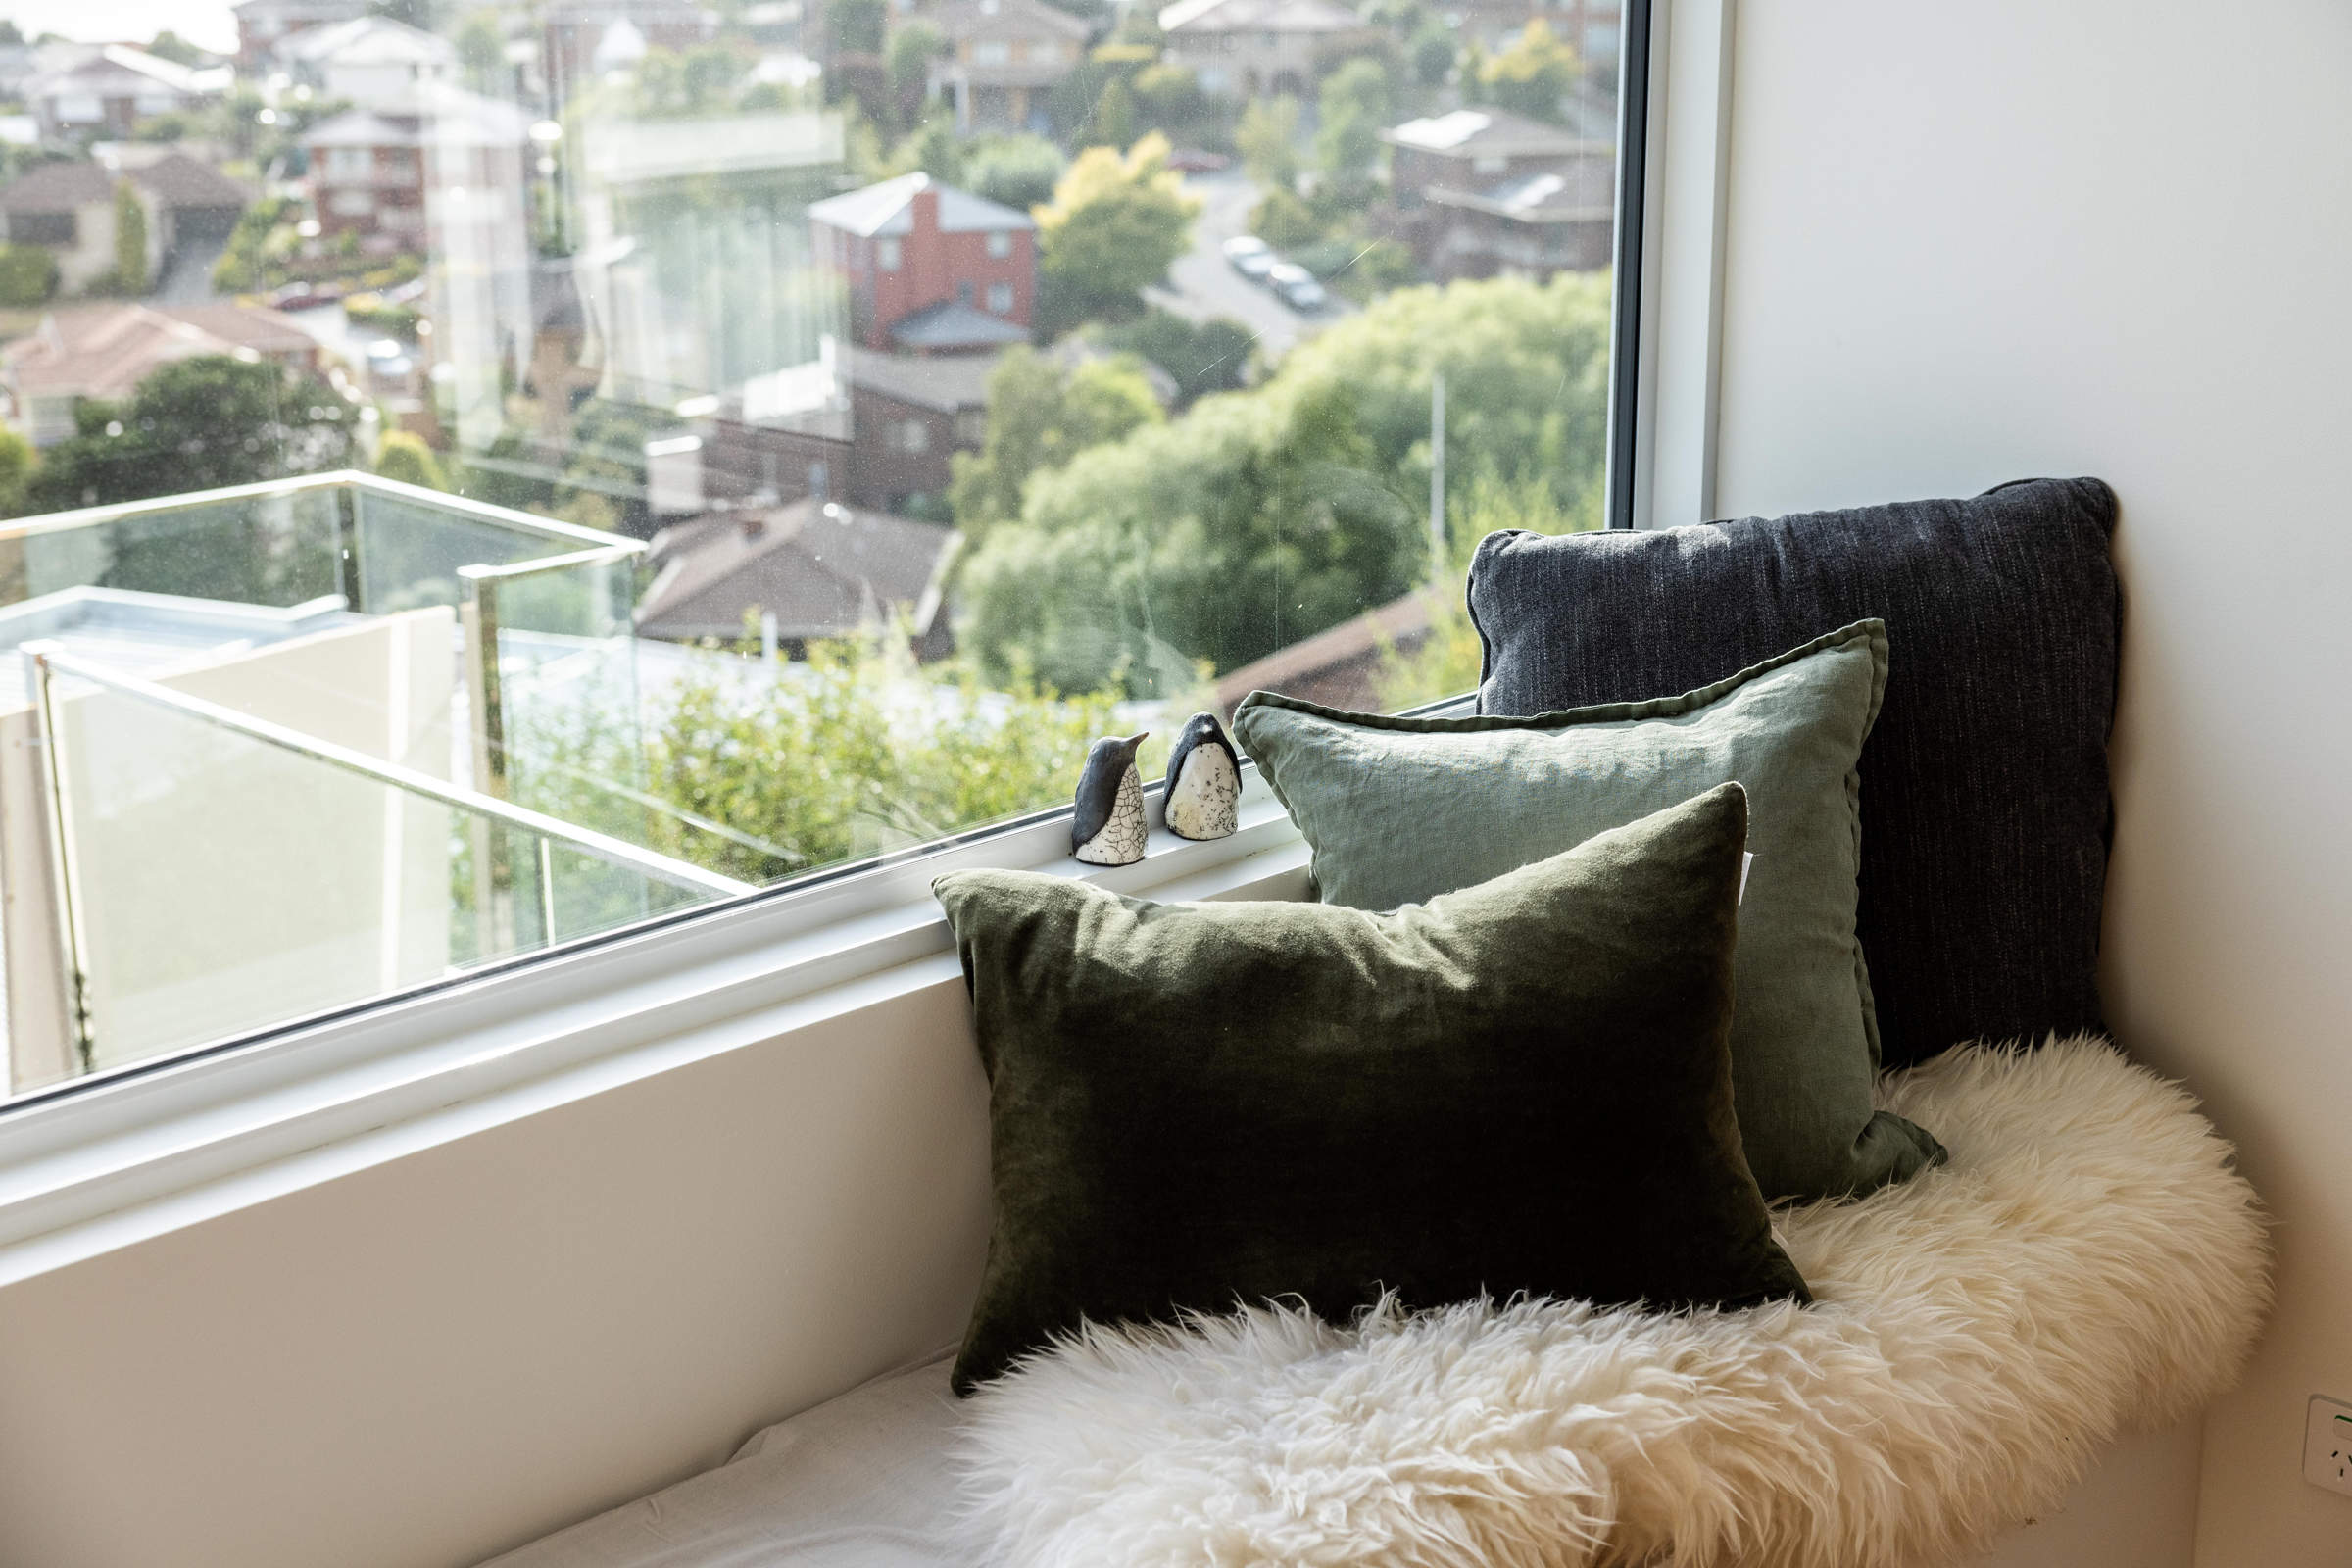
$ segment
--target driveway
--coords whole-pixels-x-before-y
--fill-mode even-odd
[[[1146,289],[1147,301],[1197,321],[1222,317],[1237,320],[1254,334],[1267,361],[1278,360],[1297,340],[1355,307],[1338,298],[1310,317],[1293,311],[1264,286],[1244,278],[1225,262],[1220,247],[1225,239],[1249,231],[1249,218],[1260,195],[1253,181],[1239,169],[1214,174],[1190,176],[1185,189],[1203,204],[1194,226],[1194,246],[1170,268],[1169,286]]]

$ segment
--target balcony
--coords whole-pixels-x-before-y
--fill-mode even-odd
[[[747,890],[748,885],[646,846],[721,829],[685,820],[630,777],[638,653],[629,618],[639,543],[351,472],[17,520],[0,531],[0,644],[20,655],[0,670],[0,944],[6,948],[6,1089],[11,1096],[450,978],[564,940]]]

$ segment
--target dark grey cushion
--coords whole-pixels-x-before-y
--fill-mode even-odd
[[[1673,695],[1709,684],[1838,626],[1871,616],[1886,621],[1891,657],[1883,709],[1861,756],[1862,848],[1858,927],[1871,975],[1886,1065],[1905,1065],[1970,1038],[2002,1039],[2102,1027],[2095,974],[2110,815],[2106,746],[2115,701],[2120,597],[2109,554],[2116,499],[2098,479],[2018,481],[1967,501],[1932,501],[1655,531],[1547,536],[1504,530],[1482,542],[1471,569],[1468,603],[1486,649],[1480,710],[1520,715]]]

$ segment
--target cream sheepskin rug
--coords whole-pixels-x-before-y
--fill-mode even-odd
[[[2268,1242],[2255,1199],[2187,1093],[2085,1037],[2028,1053],[1969,1048],[1883,1081],[1882,1103],[1933,1130],[1951,1150],[1951,1164],[1857,1202],[1814,1204],[1781,1213],[1784,1240],[1820,1303],[1668,1315],[1556,1302],[1471,1303],[1415,1317],[1384,1310],[1345,1329],[1273,1308],[1198,1321],[1186,1330],[1091,1331],[975,1396],[964,1457],[978,1518],[1003,1562],[1025,1568],[1222,1568],[1274,1564],[1487,1568],[1616,1564],[1902,1568],[1950,1560],[2058,1501],[2119,1430],[2171,1424],[2230,1384],[2268,1306]]]

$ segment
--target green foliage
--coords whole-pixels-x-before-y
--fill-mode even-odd
[[[1300,107],[1297,98],[1284,95],[1271,98],[1251,98],[1244,111],[1236,132],[1236,142],[1248,172],[1258,184],[1281,190],[1293,189],[1298,172],[1298,140]]]
[[[51,511],[220,487],[350,466],[356,417],[350,404],[316,376],[290,377],[275,364],[208,355],[168,364],[149,374],[122,405],[86,400],[75,408],[76,434],[49,449],[28,489],[37,510]]]
[[[1360,187],[1368,182],[1381,149],[1380,132],[1391,120],[1394,95],[1389,74],[1377,60],[1363,56],[1347,62],[1323,81],[1318,101],[1320,122],[1316,136],[1317,160],[1326,173],[1342,185]]]
[[[1057,183],[1052,203],[1036,209],[1041,278],[1070,320],[1134,312],[1140,289],[1160,279],[1187,245],[1198,203],[1182,192],[1180,178],[1165,166],[1170,146],[1156,131],[1140,139],[1124,156],[1107,147],[1090,147],[1073,162]]]
[[[889,0],[828,0],[825,13],[828,43],[835,54],[880,55],[883,51]]]
[[[1442,24],[1434,21],[1411,38],[1407,50],[1416,82],[1425,87],[1440,86],[1446,80],[1456,64],[1459,52],[1453,33]]]
[[[1362,304],[1420,279],[1420,266],[1410,249],[1399,242],[1385,238],[1368,239],[1350,235],[1298,246],[1292,253],[1293,259],[1337,291]]]
[[[981,451],[954,453],[950,504],[959,528],[975,544],[996,526],[1019,516],[1026,488],[1035,476],[1065,465],[1081,451],[1115,440],[1144,425],[1159,422],[1164,416],[1138,365],[1120,360],[1087,362],[1072,369],[1023,347],[1009,350],[990,376],[987,392],[987,438]]]
[[[1148,66],[1135,75],[1131,88],[1140,117],[1147,126],[1173,132],[1202,120],[1209,112],[1209,103],[1195,72],[1184,66],[1161,63]]]
[[[28,440],[14,430],[0,425],[0,518],[24,515],[29,509],[26,494],[29,480],[38,463],[38,455]]]
[[[411,342],[417,340],[420,313],[412,306],[390,303],[374,291],[363,291],[344,297],[343,305],[348,322],[353,328],[379,333]]]
[[[1199,323],[1174,313],[1154,308],[1134,321],[1095,328],[1093,336],[1106,348],[1138,355],[1174,376],[1180,390],[1180,406],[1187,406],[1207,393],[1238,389],[1245,385],[1255,336],[1240,323],[1222,317]]]
[[[986,690],[964,661],[917,671],[900,649],[877,644],[818,644],[772,684],[726,677],[723,663],[671,689],[647,740],[650,788],[660,799],[770,845],[764,852],[662,817],[653,819],[654,848],[747,880],[760,880],[874,854],[1066,802],[1092,739],[1116,727],[1110,689],[1064,697],[1018,671],[998,689]],[[1162,765],[1168,737],[1155,737],[1146,767]]]
[[[1068,162],[1054,142],[1035,134],[1019,133],[983,138],[969,145],[963,156],[961,185],[981,196],[1024,212],[1052,200],[1054,191]]]
[[[111,291],[133,297],[147,293],[150,284],[147,251],[148,234],[146,209],[133,182],[125,178],[117,180],[114,193],[115,237]]]
[[[1511,47],[1479,63],[1476,79],[1480,99],[1531,117],[1556,122],[1562,118],[1562,100],[1577,79],[1580,67],[1575,51],[1557,36],[1542,18],[1531,19]]]
[[[30,309],[46,303],[56,292],[60,278],[59,267],[53,255],[44,248],[28,245],[0,245],[0,308]]]
[[[394,430],[385,434],[379,443],[373,470],[378,476],[434,490],[448,490],[449,482],[436,455],[420,437],[409,431]]]
[[[925,20],[916,19],[902,24],[889,35],[886,59],[886,76],[891,104],[903,122],[910,123],[919,116],[928,88],[928,74],[931,62],[950,53],[950,42],[938,27]]]
[[[748,77],[754,61],[749,53],[732,42],[721,40],[696,46],[683,53],[661,47],[650,48],[636,69],[630,110],[636,118],[648,120],[699,118],[732,112],[737,93]]]
[[[1085,138],[1090,143],[1121,151],[1125,150],[1137,138],[1135,99],[1124,80],[1114,76],[1104,87],[1098,101],[1094,118]]]
[[[170,28],[159,32],[145,47],[145,52],[158,58],[185,67],[199,66],[205,58],[203,52]]]
[[[1429,574],[1425,521],[1430,376],[1448,375],[1448,466],[1454,473],[1491,474],[1572,514],[1600,484],[1609,317],[1607,279],[1562,273],[1546,285],[1511,278],[1398,291],[1299,345],[1260,389],[1205,397],[1179,419],[1090,450],[1026,486],[1019,521],[994,527],[965,566],[966,643],[991,670],[1027,664],[1062,687],[1093,685],[1118,670],[1138,694],[1200,659],[1226,671],[1401,595]]]
[[[1251,232],[1276,248],[1286,250],[1315,243],[1325,238],[1325,224],[1307,201],[1288,186],[1274,186],[1252,209],[1250,220]]]

